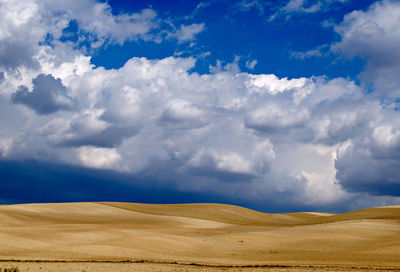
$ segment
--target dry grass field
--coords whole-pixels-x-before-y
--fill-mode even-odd
[[[0,269],[18,267],[20,271],[234,271],[386,271],[400,271],[400,206],[394,206],[367,209],[341,214],[305,213],[281,214],[267,214],[235,206],[216,204],[155,205],[124,203],[63,203],[59,204],[38,204],[6,205],[0,206]]]

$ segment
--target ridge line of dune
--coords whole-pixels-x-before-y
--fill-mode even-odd
[[[233,208],[239,208],[244,209],[251,212],[257,213],[268,216],[269,215],[273,215],[275,214],[259,212],[254,210],[239,206],[226,204],[212,203],[196,203],[174,204],[151,204],[141,203],[121,202],[92,202],[94,203],[102,205],[109,207],[117,208],[122,210],[139,213],[152,215],[163,216],[178,217],[191,219],[204,220],[220,223],[226,223],[236,225],[247,225],[243,223],[242,224],[237,222],[233,223],[234,222],[226,222],[226,220],[220,220],[209,218],[202,217],[198,216],[193,216],[174,214],[165,214],[161,212],[157,212],[143,211],[136,209],[132,208],[132,209],[116,206],[111,205],[114,204],[118,204],[122,203],[123,204],[146,205],[183,205],[187,206],[200,204],[211,205],[221,205]],[[259,223],[263,221],[258,219]]]

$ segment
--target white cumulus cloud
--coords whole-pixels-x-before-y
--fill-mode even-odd
[[[354,11],[346,15],[341,23],[335,27],[336,32],[341,35],[341,41],[334,45],[332,49],[340,52],[347,57],[359,57],[364,58],[367,62],[367,68],[361,77],[364,83],[369,84],[373,84],[375,92],[380,96],[394,98],[400,98],[400,80],[399,76],[400,70],[400,52],[397,45],[400,44],[400,3],[396,1],[385,0],[377,2],[365,11]]]
[[[90,62],[90,57],[68,43],[55,42],[54,46],[40,43],[48,33],[58,37],[71,19],[77,20],[81,28],[98,39],[119,43],[131,39],[144,38],[155,25],[155,13],[149,10],[129,14],[113,15],[108,4],[89,1],[56,2],[50,1],[11,1],[1,1],[0,58],[2,67],[0,97],[0,154],[2,160],[33,160],[124,172],[133,175],[140,175],[181,190],[211,193],[277,205],[298,205],[323,206],[341,203],[362,203],[368,195],[368,201],[381,201],[383,195],[387,204],[398,201],[400,142],[400,113],[393,104],[380,99],[350,79],[320,77],[280,78],[273,74],[252,74],[241,72],[237,64],[239,58],[224,68],[216,66],[211,73],[199,74],[191,71],[197,59],[169,57],[161,59],[131,58],[119,69],[95,68]],[[348,15],[337,29],[343,40],[337,45],[342,51],[351,53],[348,44],[363,42],[367,49],[355,48],[353,55],[361,54],[363,49],[370,62],[367,72],[374,70],[377,76],[374,80],[378,91],[389,86],[396,86],[398,78],[392,79],[399,63],[394,55],[395,64],[384,61],[384,66],[373,66],[376,46],[372,42],[382,38],[380,45],[393,53],[390,42],[395,42],[387,33],[391,30],[396,38],[397,26],[391,17],[380,15],[385,11],[395,16],[398,4],[385,0],[364,11]],[[193,25],[175,38],[182,41],[192,40],[205,26]],[[380,86],[380,67],[393,71],[385,77],[389,84]],[[56,17],[54,12],[63,10],[62,17]],[[18,49],[28,57],[19,58]],[[15,18],[10,13],[20,13],[21,17]],[[84,12],[96,14],[83,18]],[[363,35],[372,37],[371,44]],[[389,96],[397,93],[395,87]]]

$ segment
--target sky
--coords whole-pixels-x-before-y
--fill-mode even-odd
[[[234,204],[266,212],[288,212],[311,211],[341,212],[369,207],[400,204],[400,1],[310,0],[265,1],[261,0],[144,1],[46,0],[0,0],[0,204],[47,202],[92,201],[122,201],[148,203],[175,203],[208,202]]]

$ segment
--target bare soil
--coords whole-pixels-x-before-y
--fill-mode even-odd
[[[60,204],[40,204],[6,205],[0,206],[0,263],[2,269],[15,266],[21,271],[193,271],[400,271],[400,206],[384,207],[361,210],[342,214],[309,213],[275,214],[262,213],[235,206],[215,204],[154,205],[125,203],[62,203]]]

